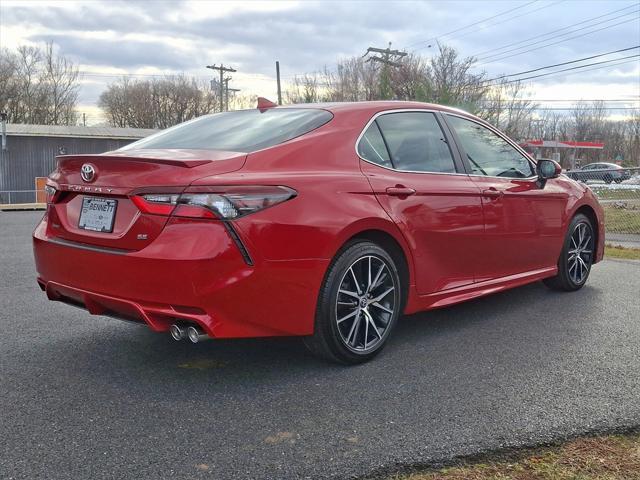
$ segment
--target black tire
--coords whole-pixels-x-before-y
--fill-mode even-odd
[[[590,219],[583,214],[578,214],[573,217],[566,234],[564,244],[558,262],[558,271],[557,276],[543,280],[546,286],[554,290],[567,291],[576,291],[583,287],[587,280],[591,269],[595,252],[595,235],[594,228]],[[576,245],[576,240],[571,238],[575,235],[579,233],[578,228],[584,228],[589,237],[584,246],[579,248]],[[580,257],[580,263],[576,257]],[[579,249],[579,253],[574,253]],[[582,275],[577,275],[579,271]]]
[[[316,312],[314,334],[304,340],[306,345],[314,354],[330,361],[345,364],[356,364],[365,362],[378,355],[385,345],[402,309],[403,288],[397,266],[392,257],[383,248],[372,242],[364,240],[356,240],[345,245],[333,260],[326,274],[319,294]],[[390,291],[384,296],[380,296],[392,287],[394,291]],[[364,282],[357,282],[362,275]]]
[[[611,183],[613,179],[611,175],[607,174],[604,177],[604,182],[608,184],[610,184]]]
[[[620,183],[624,180],[623,179],[622,177],[619,177],[614,179],[615,183],[619,184]]]

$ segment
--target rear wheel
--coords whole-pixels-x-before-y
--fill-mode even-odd
[[[567,291],[574,291],[580,289],[586,283],[592,265],[595,252],[595,236],[592,224],[588,217],[582,214],[577,214],[571,221],[560,257],[558,263],[558,274],[554,277],[544,280],[545,285],[553,289]]]
[[[328,271],[319,295],[315,324],[314,335],[305,339],[305,343],[312,352],[328,360],[346,364],[353,364],[365,362],[377,355],[383,348],[400,314],[402,297],[400,277],[394,260],[384,249],[369,241],[357,241],[347,245],[334,259]]]
[[[613,179],[611,175],[610,174],[606,174],[603,179],[605,183],[609,184],[611,183]]]

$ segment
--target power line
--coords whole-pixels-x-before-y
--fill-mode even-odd
[[[529,70],[507,75],[503,75],[484,81],[487,82],[491,82],[505,78],[517,76],[535,72],[538,71],[565,65],[576,63],[617,53],[623,52],[640,48],[640,45],[635,46],[599,54],[570,61],[549,65]],[[619,60],[620,58],[612,60],[610,61]]]
[[[575,110],[575,107],[529,107],[525,106],[523,107],[513,106],[508,108],[511,110],[525,110],[562,111]],[[638,110],[638,107],[597,107],[601,110]],[[484,107],[488,110],[498,110],[506,107]]]
[[[640,57],[640,54],[638,54],[611,60],[573,67],[543,74],[537,75],[509,81],[502,83],[506,84],[518,82],[531,79],[555,75],[555,74],[581,69],[595,65],[599,65],[611,62],[617,62],[620,60],[624,59]],[[596,70],[602,68],[606,68],[614,66],[629,63],[637,61],[635,60],[628,60],[617,63],[613,63],[604,67],[590,68],[575,73],[580,73],[586,71]]]
[[[486,54],[505,49],[511,46],[528,42],[528,41],[547,36],[570,28],[597,20],[604,17],[612,15],[621,11],[627,10],[631,8],[637,8],[637,3],[623,8],[611,11],[611,12],[594,17],[548,32],[541,34],[516,42],[509,43],[501,47],[495,48],[472,54],[472,57],[480,58]],[[506,51],[501,53],[507,53]]]
[[[508,107],[512,110],[523,110],[546,111],[571,111],[575,109],[575,107],[519,107]],[[638,110],[638,107],[598,107],[602,110],[613,111],[621,110],[623,111],[632,110]],[[488,107],[485,109],[489,110],[506,108],[504,107]]]
[[[169,76],[179,76],[183,75],[190,78],[204,79],[208,79],[211,77],[204,75],[196,75],[183,72],[170,72],[154,74],[134,73],[124,72],[126,73],[113,73],[94,71],[81,71],[77,72],[82,76],[95,77],[120,78],[125,77],[134,77],[163,78]],[[249,78],[262,79],[269,82],[272,79],[266,74],[248,74],[240,73],[239,75],[243,78]]]
[[[574,39],[579,38],[604,30],[633,21],[638,21],[638,17],[630,19],[621,22],[588,32],[558,41],[520,52],[511,54],[509,55],[501,56],[490,61],[483,61],[479,65],[488,63],[492,63],[508,58],[530,52],[539,50],[546,47],[555,45]],[[536,44],[541,42],[535,42],[527,46]],[[488,58],[492,58],[493,56],[485,57],[485,60]],[[527,48],[524,46],[515,50],[519,50],[521,48]]]
[[[526,98],[522,98],[517,101],[541,102],[548,103],[558,102],[556,103],[581,102],[596,102],[615,103],[620,102],[627,103],[631,103],[640,102],[640,99],[576,99],[546,99]],[[489,100],[480,100],[483,101],[491,101]]]
[[[78,73],[83,76],[96,77],[112,77],[116,78],[127,77],[145,77],[154,78],[170,76],[178,76],[186,73],[183,72],[178,72],[155,74],[150,74],[128,73],[115,73],[97,72],[79,71]],[[188,75],[189,77],[204,78],[209,78],[205,76]]]
[[[501,16],[516,10],[521,9],[531,4],[535,3],[540,0],[533,0],[524,4],[507,10],[494,15],[475,22],[467,25],[434,37],[432,37],[426,40],[417,42],[409,45],[407,48],[429,42],[458,32],[487,21]]]
[[[571,31],[556,35],[534,42],[518,47],[498,53],[492,55],[480,56],[479,59],[482,60],[486,60],[495,57],[501,57],[505,54],[510,52],[515,51],[535,45],[546,42],[555,38],[564,37],[564,36],[573,34],[577,32],[591,28],[629,15],[634,15],[640,12],[640,10],[636,10],[634,11],[625,13],[616,17],[611,18],[603,21],[594,23],[594,24]],[[598,29],[593,32],[599,31]],[[614,24],[614,26],[619,24]],[[634,19],[630,19],[630,21]]]
[[[536,12],[553,6],[565,0],[558,0],[549,4],[541,6],[538,8],[513,16],[507,18],[501,21],[491,23],[487,27],[494,27],[512,20],[535,13]],[[474,30],[468,32],[456,35],[451,36],[448,40],[453,39],[459,39],[471,34],[476,33],[476,31]],[[414,51],[422,50],[431,46],[430,44],[425,47],[420,47]]]

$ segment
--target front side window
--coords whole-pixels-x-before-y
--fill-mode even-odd
[[[453,158],[443,132],[434,114],[427,112],[400,112],[381,115],[376,120],[388,148],[391,161],[395,169],[406,171],[419,172],[452,173],[456,172]]]
[[[120,151],[136,149],[190,149],[219,150],[248,153],[279,144],[310,132],[329,122],[334,117],[329,111],[310,108],[274,108],[261,111],[257,109],[221,113],[203,116],[168,129],[123,147]]]
[[[466,154],[473,174],[497,177],[518,178],[527,178],[535,175],[532,166],[528,159],[505,140],[489,129],[475,122],[457,116],[447,115],[447,119],[456,133]]]

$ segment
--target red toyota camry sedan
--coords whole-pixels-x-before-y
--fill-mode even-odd
[[[485,122],[462,111],[436,105],[408,102],[370,102],[277,106],[261,99],[257,109],[203,116],[103,155],[62,155],[47,182],[48,209],[33,235],[38,284],[50,299],[82,307],[90,313],[146,323],[153,330],[194,342],[210,338],[301,336],[312,351],[331,360],[346,363],[364,362],[382,351],[400,315],[445,306],[540,280],[556,290],[574,291],[584,286],[592,265],[602,259],[604,247],[603,212],[590,188],[562,175],[558,164],[550,160],[533,161],[518,145]]]

